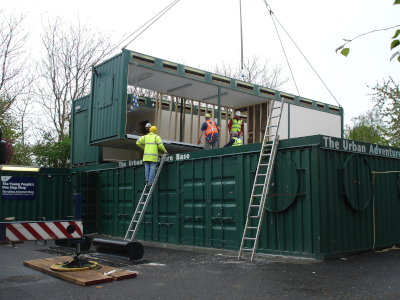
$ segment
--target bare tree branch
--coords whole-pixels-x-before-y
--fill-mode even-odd
[[[3,100],[2,105],[0,108],[0,116],[10,109],[19,96],[25,93],[26,88],[31,84],[34,79],[31,72],[29,72],[30,64],[28,63],[29,55],[26,50],[26,43],[28,39],[28,33],[24,32],[23,23],[25,15],[14,16],[13,14],[7,15],[0,9],[0,96]]]
[[[90,91],[91,70],[93,66],[103,59],[109,54],[112,47],[110,37],[102,34],[92,32],[90,28],[85,24],[81,24],[80,20],[76,23],[65,23],[59,18],[52,21],[48,20],[43,24],[44,32],[41,38],[42,44],[45,49],[45,54],[39,63],[40,81],[37,87],[38,101],[42,106],[45,114],[51,123],[54,131],[52,136],[58,141],[62,140],[65,135],[69,135],[71,114],[72,101],[85,95]]]
[[[263,63],[265,64],[260,63],[258,54],[250,58],[249,57],[244,60],[243,72],[242,72],[240,64],[235,68],[230,65],[231,64],[226,65],[224,61],[217,65],[212,68],[212,72],[225,76],[270,88],[275,89],[285,90],[285,84],[290,82],[290,77],[284,76],[283,71],[284,71],[284,67],[280,65],[277,65],[270,67],[270,60],[268,59]]]

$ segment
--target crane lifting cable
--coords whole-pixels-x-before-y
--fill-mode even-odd
[[[318,77],[323,84],[334,99],[339,106],[340,107],[342,107],[329,89],[325,83],[319,75],[305,56],[291,37],[279,21],[275,15],[272,11],[271,7],[268,4],[266,0],[263,0],[270,14],[281,44],[287,62],[294,81],[296,86],[297,91],[300,97],[300,94],[296,83],[287,57],[277,28],[274,19],[276,20],[285,32],[296,47],[307,62],[314,72]]]
[[[240,27],[241,43],[241,63],[242,77],[244,77],[243,70],[244,69],[243,64],[243,39],[242,22],[242,13],[241,4],[241,0],[239,0],[240,16]]]
[[[145,27],[142,31],[138,33],[135,37],[126,44],[123,48],[124,49],[132,42],[138,37],[167,12],[174,6],[179,2],[179,0],[175,0],[172,2],[154,16],[140,27],[123,40],[117,43],[113,50],[134,35],[144,27]],[[148,25],[147,26],[147,27],[144,26]]]

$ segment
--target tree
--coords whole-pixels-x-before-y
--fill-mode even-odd
[[[381,31],[383,31],[391,29],[398,27],[400,27],[400,25],[396,25],[391,27],[383,29],[375,30],[365,33],[361,34],[356,37],[352,39],[345,39],[343,40],[347,42],[336,49],[336,52],[340,50],[341,50],[341,54],[347,57],[350,51],[350,49],[345,47],[347,44],[362,36],[370,34],[374,32]],[[396,39],[400,36],[400,30],[397,30],[392,38],[393,42],[392,40],[390,47],[390,50],[392,50],[400,45],[400,39]],[[398,51],[393,53],[390,60],[397,57],[397,59],[400,63],[400,51]],[[400,4],[400,0],[395,0],[393,4],[393,5]]]
[[[61,168],[68,168],[69,164],[71,141],[69,135],[64,135],[62,139],[55,142],[50,133],[46,133],[41,140],[36,143],[33,147],[32,152],[35,158],[35,163],[40,166],[44,167]]]
[[[212,68],[212,72],[225,76],[255,84],[273,89],[277,89],[284,90],[284,85],[290,81],[290,77],[283,76],[284,67],[280,65],[270,66],[270,59],[267,59],[263,64],[258,60],[260,60],[258,55],[255,55],[251,58],[245,58],[243,65],[243,73],[240,65],[234,69],[230,64],[226,65],[224,61],[218,65],[217,65]]]
[[[399,83],[395,83],[392,77],[387,80],[383,80],[383,85],[376,84],[376,86],[371,89],[375,91],[372,95],[372,101],[375,102],[375,107],[379,110],[382,117],[386,125],[383,129],[383,133],[385,138],[389,143],[389,145],[396,147],[400,147],[400,96]]]
[[[37,85],[37,99],[42,108],[43,113],[42,122],[48,123],[51,127],[50,131],[48,130],[49,126],[43,126],[39,124],[38,132],[41,131],[42,140],[48,147],[49,151],[65,145],[69,139],[72,101],[89,93],[92,67],[108,56],[112,52],[111,37],[97,32],[93,32],[86,23],[81,25],[79,20],[75,23],[64,23],[59,17],[53,21],[48,20],[44,26],[44,32],[41,39],[44,50],[44,54],[38,66],[40,74],[40,79]],[[69,158],[69,153],[67,157],[59,158],[62,163],[52,163],[53,166],[63,165]],[[41,149],[45,152],[46,148],[40,148],[37,143],[35,149]],[[61,151],[58,153],[67,155],[67,151]],[[41,154],[35,151],[36,156]],[[52,145],[48,144],[52,141]]]
[[[15,140],[19,137],[18,131],[19,129],[18,124],[14,117],[8,109],[1,114],[0,115],[0,126],[2,133],[2,140],[7,141],[6,150],[6,164],[11,164],[14,154],[14,145]],[[0,96],[0,109],[8,104],[10,102],[3,100]]]
[[[352,126],[346,124],[345,128],[344,137],[348,139],[370,143],[384,145],[388,145],[388,141],[384,138],[385,124],[382,119],[382,117],[378,108],[374,106],[374,109],[363,114],[351,120]]]
[[[9,110],[17,99],[19,95],[23,94],[28,86],[32,83],[33,79],[32,72],[29,72],[30,65],[28,61],[29,57],[29,53],[25,50],[25,45],[27,41],[28,33],[24,32],[22,24],[24,19],[23,15],[16,16],[12,15],[7,15],[0,9],[0,96],[2,99],[0,110],[0,116]]]

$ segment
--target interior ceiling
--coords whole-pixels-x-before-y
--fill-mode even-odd
[[[218,85],[204,82],[198,80],[178,75],[168,73],[156,70],[151,67],[139,66],[134,68],[133,65],[129,64],[128,81],[128,85],[134,85],[137,80],[137,86],[141,88],[147,89],[170,95],[192,100],[199,101],[211,104],[218,105]],[[232,89],[228,87],[221,86],[221,106],[236,109],[241,107],[248,106],[268,101],[268,99],[252,94]],[[210,99],[205,98],[215,96],[214,98]],[[180,90],[175,88],[182,87]],[[174,89],[177,89],[175,91],[170,91]]]
[[[112,148],[132,150],[140,151],[143,150],[136,146],[136,142],[141,136],[129,134],[126,134],[127,139],[119,139],[101,142],[96,144],[98,146],[108,147]],[[183,153],[201,150],[203,150],[203,145],[190,144],[186,143],[171,141],[162,139],[162,141],[166,149],[169,154]]]

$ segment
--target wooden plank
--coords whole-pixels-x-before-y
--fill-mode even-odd
[[[72,261],[72,257],[66,256],[58,257],[27,261],[22,262],[24,265],[34,269],[53,276],[57,278],[61,279],[77,284],[84,286],[87,286],[120,280],[134,278],[139,274],[136,272],[132,272],[101,265],[100,269],[93,270],[73,271],[69,272],[57,271],[51,269],[51,266],[59,263]],[[104,275],[105,272],[109,272],[115,270],[116,271],[108,275]]]
[[[169,140],[170,136],[171,119],[172,117],[172,110],[173,106],[174,96],[170,96],[169,111],[169,121],[167,129],[168,128],[167,140]]]
[[[182,137],[182,142],[185,142],[185,132],[186,134],[185,130],[186,126],[185,127],[186,117],[186,99],[183,99],[183,107],[182,114],[183,112],[182,125],[182,135],[181,139]]]
[[[174,141],[177,141],[177,130],[178,132],[177,128],[178,130],[177,126],[178,122],[177,124],[178,116],[178,97],[174,98],[176,99],[175,110],[175,126]]]
[[[161,93],[159,93],[160,99],[160,103],[158,109],[159,107],[159,113],[157,126],[158,130],[158,133],[161,137],[161,131],[162,127],[161,129],[162,121],[162,112],[163,98],[163,94]]]
[[[158,126],[156,125],[158,125],[157,121],[158,123],[158,103],[159,105],[158,98],[158,93],[156,94],[155,103],[155,113],[154,120],[155,118],[154,125]]]
[[[201,130],[200,123],[201,107],[201,102],[199,100],[198,105],[198,119],[197,130],[199,133],[199,137],[200,135]]]
[[[193,138],[192,140],[193,136],[193,107],[194,109],[193,104],[193,100],[190,100],[191,104],[191,109],[190,124],[190,136],[189,143],[193,143]]]

